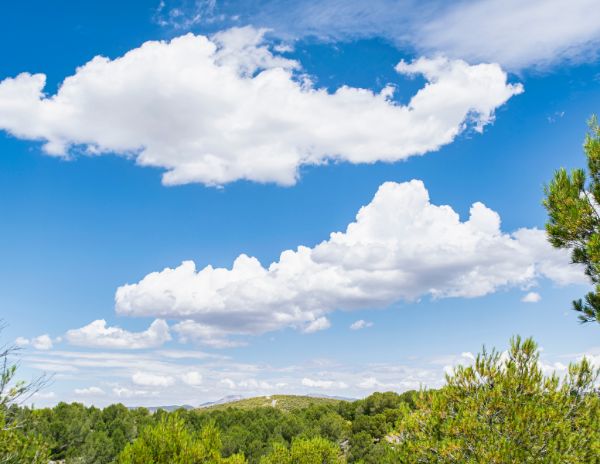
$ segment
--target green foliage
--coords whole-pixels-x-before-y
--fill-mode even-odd
[[[417,408],[399,422],[398,433],[400,443],[397,447],[400,462],[414,463],[427,462],[450,463],[600,463],[600,400],[594,383],[598,375],[586,360],[569,367],[568,375],[561,381],[555,376],[544,377],[539,366],[537,346],[531,339],[523,340],[517,338],[512,341],[506,361],[498,352],[484,352],[477,357],[474,367],[457,367],[453,375],[447,377],[447,385],[438,391],[422,392],[417,400]]]
[[[186,426],[185,422],[176,413],[162,417],[158,424],[143,429],[135,441],[124,448],[116,461],[120,464],[242,464],[246,462],[242,455],[234,455],[228,458],[222,458],[221,453],[221,443],[218,431],[212,424],[202,428],[199,434],[192,433]]]
[[[333,443],[321,437],[316,437],[309,439],[300,439],[294,440],[289,448],[284,445],[276,444],[271,452],[266,456],[261,459],[260,464],[343,464],[345,461],[338,447]]]
[[[572,250],[572,262],[585,265],[585,272],[596,286],[595,291],[588,293],[584,298],[573,302],[573,309],[579,313],[580,322],[600,322],[600,172],[600,128],[596,118],[592,117],[589,123],[590,130],[586,136],[584,146],[588,167],[588,174],[582,169],[576,169],[569,173],[563,168],[559,169],[550,183],[545,188],[545,198],[543,203],[549,214],[549,219],[546,225],[549,241],[554,247]]]
[[[338,441],[347,436],[350,430],[350,423],[342,418],[340,415],[333,411],[329,411],[321,416],[318,421],[319,435],[331,441]]]
[[[20,416],[27,425],[24,431],[29,437],[40,436],[48,443],[51,452],[50,459],[68,464],[112,464],[125,447],[143,447],[138,438],[141,430],[164,423],[169,417],[176,415],[195,440],[204,429],[217,428],[220,432],[222,457],[230,457],[242,453],[250,464],[256,464],[278,446],[290,451],[294,442],[322,437],[335,447],[338,453],[347,454],[350,462],[356,461],[349,452],[353,435],[353,420],[359,421],[361,433],[364,425],[367,445],[358,454],[365,463],[388,462],[381,460],[382,452],[390,448],[385,442],[378,443],[380,434],[392,429],[399,414],[398,406],[406,407],[405,396],[392,393],[378,394],[356,402],[336,401],[313,401],[312,397],[304,400],[294,397],[294,404],[305,403],[305,407],[283,410],[271,406],[254,408],[218,408],[214,410],[181,410],[175,413],[160,411],[152,415],[144,408],[131,410],[119,404],[106,407],[102,410],[77,403],[60,403],[53,408],[32,410],[27,408],[15,408],[13,413]],[[374,420],[368,420],[368,416],[373,416]]]
[[[36,435],[25,435],[22,431],[16,424],[7,423],[4,411],[0,412],[0,463],[5,464],[20,464],[24,463],[37,464],[47,464],[49,457],[48,449],[42,439]]]

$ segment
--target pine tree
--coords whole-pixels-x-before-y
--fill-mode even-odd
[[[580,321],[584,323],[596,321],[600,323],[600,127],[596,118],[592,117],[589,122],[589,131],[586,135],[584,146],[588,167],[587,176],[584,169],[576,169],[569,173],[563,168],[559,169],[550,183],[545,188],[545,197],[543,204],[549,213],[549,219],[546,225],[549,241],[554,247],[572,250],[572,262],[585,265],[585,272],[596,287],[583,298],[573,302],[573,309],[578,312]]]

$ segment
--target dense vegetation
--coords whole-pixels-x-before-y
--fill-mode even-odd
[[[43,438],[52,460],[65,460],[69,463],[111,463],[120,454],[118,462],[126,463],[177,462],[179,449],[186,453],[195,453],[199,456],[216,451],[227,457],[242,453],[249,463],[272,462],[285,454],[309,456],[306,447],[338,458],[344,450],[351,452],[350,462],[372,458],[369,462],[378,462],[375,458],[385,443],[377,444],[387,434],[392,432],[402,412],[412,407],[415,392],[400,394],[392,393],[376,393],[365,399],[353,402],[332,401],[326,402],[299,396],[299,400],[307,406],[287,411],[267,406],[250,409],[242,401],[242,407],[229,406],[211,410],[179,410],[170,414],[162,410],[152,415],[145,408],[129,409],[121,405],[112,405],[102,410],[94,407],[86,407],[78,403],[61,403],[52,408],[34,410],[13,406],[7,410],[10,420],[25,424],[24,433]],[[166,451],[174,453],[170,460],[162,460],[155,457]],[[184,459],[180,462],[222,462],[216,459],[207,461]],[[141,458],[142,449],[153,454],[155,461],[145,455]],[[224,462],[246,462],[234,460]]]
[[[130,410],[122,405],[112,405],[103,409],[63,403],[48,409],[28,409],[5,403],[1,409],[0,462],[11,463],[61,461],[66,463],[169,464],[199,463],[316,464],[351,463],[377,464],[396,463],[513,463],[518,462],[547,463],[600,463],[600,397],[596,385],[598,374],[585,359],[571,366],[565,378],[544,376],[539,365],[537,347],[533,341],[516,338],[506,354],[483,351],[471,367],[458,367],[442,389],[402,393],[377,393],[358,401],[314,401],[304,397],[299,407],[282,409],[260,404],[252,408],[245,402],[213,409],[151,413],[143,408]]]

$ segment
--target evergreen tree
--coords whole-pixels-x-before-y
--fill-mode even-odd
[[[572,262],[585,265],[585,272],[596,287],[594,291],[587,294],[584,298],[573,302],[573,309],[578,312],[581,322],[600,322],[600,154],[600,128],[596,118],[592,117],[589,123],[589,131],[585,138],[584,149],[587,160],[588,174],[582,169],[576,169],[569,173],[563,168],[559,169],[550,183],[545,188],[545,198],[543,203],[549,214],[549,219],[546,225],[549,241],[554,247],[572,250]]]

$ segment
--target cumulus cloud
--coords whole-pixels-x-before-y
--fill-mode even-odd
[[[164,320],[156,319],[145,332],[130,332],[118,327],[108,327],[105,320],[97,320],[81,328],[69,330],[65,336],[68,342],[73,345],[90,347],[124,349],[138,349],[151,348],[160,346],[171,338],[168,325]]]
[[[40,350],[48,350],[53,348],[53,340],[48,334],[44,334],[39,336],[29,339],[22,337],[18,337],[15,340],[15,344],[19,347],[23,347],[31,345],[34,348]],[[60,341],[60,339],[57,340]]]
[[[359,330],[373,326],[373,323],[361,319],[356,321],[350,325],[350,329],[353,330]]]
[[[23,347],[31,345],[34,348],[40,350],[48,350],[53,348],[53,341],[51,337],[47,334],[42,335],[29,339],[22,337],[17,337],[15,340],[15,345],[19,347]]]
[[[495,110],[513,96],[522,92],[521,84],[507,84],[507,74],[496,64],[470,65],[460,60],[451,61],[441,57],[399,63],[395,69],[403,76],[423,75],[427,82],[404,106],[393,100],[394,88],[392,83],[377,94],[370,90],[343,86],[331,93],[314,85],[307,76],[299,74],[300,63],[284,58],[271,50],[263,41],[264,31],[247,27],[224,31],[210,38],[190,34],[165,42],[148,42],[113,60],[99,56],[77,69],[75,74],[65,79],[55,96],[44,95],[46,75],[25,73],[0,81],[0,128],[22,139],[44,141],[43,149],[47,154],[67,158],[81,152],[93,155],[116,154],[135,159],[139,165],[164,168],[163,182],[168,185],[195,182],[217,185],[241,179],[290,185],[295,183],[300,166],[321,164],[330,160],[354,163],[392,162],[433,151],[453,141],[457,135],[469,127],[480,130],[493,120]]]
[[[152,374],[152,373],[137,371],[132,376],[132,380],[134,384],[142,386],[163,387],[167,387],[172,385],[175,383],[175,379],[173,377],[169,376]]]
[[[201,342],[214,338],[226,344],[228,334],[258,334],[286,327],[302,330],[313,325],[320,327],[326,325],[322,319],[330,311],[385,307],[399,300],[413,301],[424,296],[436,298],[485,296],[501,288],[530,286],[540,278],[548,278],[559,284],[586,282],[581,267],[571,265],[568,251],[553,249],[547,242],[544,231],[536,229],[520,229],[511,234],[500,231],[500,216],[481,203],[473,203],[468,219],[463,221],[451,207],[432,204],[422,182],[414,180],[406,183],[383,183],[369,204],[360,209],[355,220],[342,232],[333,232],[329,238],[313,248],[304,246],[282,252],[279,260],[264,268],[256,258],[241,254],[230,269],[207,266],[197,271],[195,262],[187,261],[176,267],[149,274],[137,283],[122,286],[115,292],[116,310],[120,315],[184,319],[175,329],[187,339],[195,338]]]
[[[541,300],[541,296],[539,293],[535,292],[528,292],[527,294],[522,297],[521,301],[527,303],[536,303],[540,301]]]

